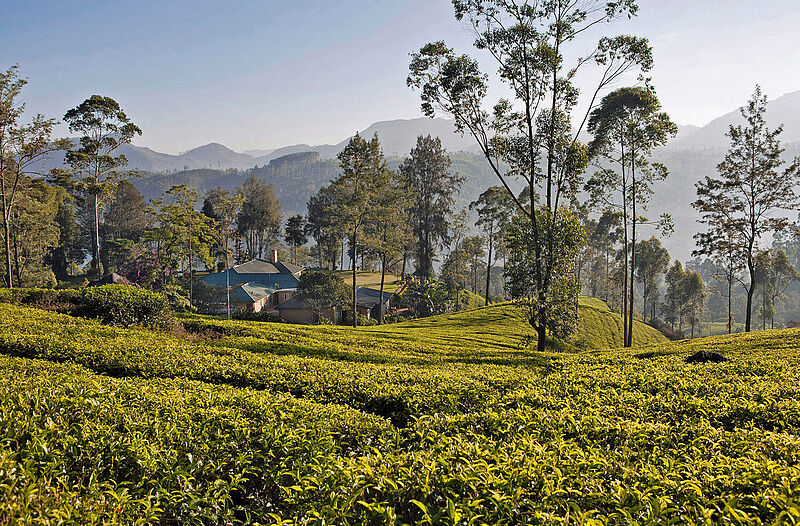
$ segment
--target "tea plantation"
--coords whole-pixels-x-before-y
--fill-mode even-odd
[[[635,328],[636,349],[615,351],[617,320],[600,301],[584,300],[581,305],[582,326],[574,342],[547,354],[534,353],[526,343],[528,330],[511,304],[401,324],[367,328],[309,327],[186,316],[180,320],[183,329],[120,328],[65,314],[0,303],[0,463],[0,524],[800,524],[800,329],[670,343],[644,325]],[[701,349],[718,351],[730,359],[721,364],[687,364],[684,358]]]

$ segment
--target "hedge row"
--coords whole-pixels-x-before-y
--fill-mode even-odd
[[[121,285],[105,285],[97,287],[85,287],[81,289],[0,289],[0,303],[31,306],[48,310],[55,310],[81,316],[97,319],[107,324],[127,327],[135,325],[158,326],[167,324],[171,317],[169,301],[165,295],[137,287]]]

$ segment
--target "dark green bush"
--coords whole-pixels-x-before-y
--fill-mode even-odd
[[[367,316],[360,313],[358,313],[357,318],[357,322],[358,326],[374,326],[379,324],[378,320]]]
[[[383,317],[382,322],[385,324],[401,323],[410,320],[401,314],[393,314],[391,315],[387,315]]]
[[[7,303],[17,305],[26,305],[50,310],[69,311],[73,310],[78,304],[80,300],[80,290],[76,289],[20,288],[9,289],[3,287],[0,291],[0,303]]]
[[[165,325],[170,318],[169,300],[162,294],[136,287],[123,285],[104,285],[97,287],[85,287],[80,296],[78,314],[84,316],[98,319],[106,324],[123,326],[127,327],[132,325],[159,326]]]
[[[171,284],[163,287],[160,291],[168,300],[170,308],[173,312],[191,312],[194,310],[189,300],[188,293],[183,287]]]

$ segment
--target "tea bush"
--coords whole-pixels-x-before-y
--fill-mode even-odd
[[[528,330],[503,306],[443,318],[352,330],[340,327],[307,327],[185,316],[182,321],[222,333],[221,339],[206,343],[151,329],[108,327],[94,321],[18,306],[0,305],[0,414],[0,523],[147,524],[689,524],[799,524],[800,508],[800,329],[652,344],[641,348],[538,354],[519,346],[518,333]],[[702,349],[723,353],[730,361],[717,364],[686,364],[684,358]]]
[[[0,288],[0,303],[8,303],[18,305],[27,305],[45,309],[50,309],[59,308],[62,310],[68,310],[73,309],[78,305],[80,298],[80,290],[66,288],[62,289],[40,288],[16,288],[12,289],[4,288]]]
[[[121,285],[105,285],[97,287],[85,287],[80,293],[78,313],[84,316],[98,319],[107,324],[116,325],[127,327],[134,325],[156,326],[165,324],[169,318],[170,308],[169,300],[162,294],[137,287]]]

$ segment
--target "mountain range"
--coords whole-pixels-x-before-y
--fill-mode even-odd
[[[246,175],[253,173],[273,184],[287,214],[305,211],[305,203],[310,195],[336,175],[338,169],[335,157],[347,143],[348,138],[336,144],[319,145],[297,144],[279,148],[236,152],[221,144],[213,143],[198,147],[178,155],[165,154],[143,147],[124,145],[119,151],[127,156],[128,167],[145,173],[133,182],[147,198],[157,197],[172,184],[191,184],[202,192],[214,186],[233,188],[241,183]],[[675,222],[675,234],[663,242],[673,256],[684,260],[690,258],[694,243],[689,241],[698,230],[697,215],[691,205],[695,198],[695,182],[714,173],[728,146],[726,134],[729,125],[744,122],[738,110],[734,110],[701,127],[680,125],[678,135],[656,151],[654,157],[665,164],[671,173],[668,179],[655,185],[655,195],[648,214],[654,219],[663,213],[671,213]],[[377,134],[392,168],[396,168],[403,157],[407,156],[420,134],[438,136],[453,159],[453,169],[465,176],[466,181],[456,205],[463,206],[476,198],[486,187],[497,184],[497,179],[479,153],[471,137],[456,134],[452,120],[420,118],[377,122],[359,133],[369,138]],[[785,157],[800,156],[800,91],[783,96],[769,103],[767,119],[771,129],[783,123],[784,129],[781,139],[786,148]],[[54,156],[46,163],[52,167],[61,165],[62,159]],[[312,156],[285,156],[301,152],[317,152]]]

